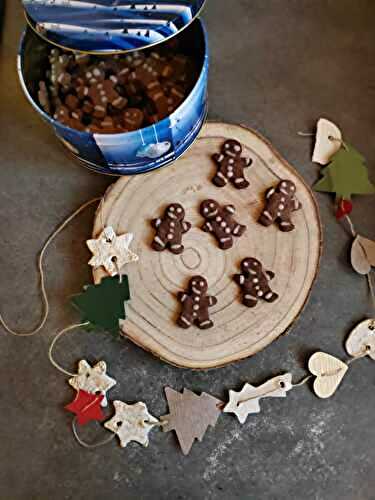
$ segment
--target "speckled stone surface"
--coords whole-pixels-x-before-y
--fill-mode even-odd
[[[264,400],[261,415],[251,415],[243,427],[234,417],[225,414],[186,458],[181,454],[172,433],[151,432],[149,449],[131,443],[124,451],[114,441],[101,449],[86,451],[75,442],[70,428],[71,416],[62,409],[74,395],[64,376],[48,364],[47,349],[56,331],[79,319],[66,300],[91,278],[85,241],[90,235],[93,210],[88,210],[65,231],[47,253],[47,288],[51,299],[51,315],[44,333],[29,340],[0,333],[1,391],[0,500],[125,499],[181,500],[210,499],[361,500],[374,499],[375,431],[375,362],[366,359],[353,366],[333,400],[321,401],[306,387],[290,392],[285,400]],[[317,177],[318,168],[310,163],[311,141],[296,137],[297,130],[309,130],[321,114],[336,120],[350,139],[367,158],[373,180],[375,176],[375,2],[371,0],[209,0],[205,14],[211,41],[210,118],[242,123],[261,131],[311,184]],[[1,51],[0,102],[0,270],[0,307],[16,328],[36,323],[40,310],[34,258],[44,240],[67,215],[86,200],[101,195],[112,180],[87,171],[68,158],[52,134],[24,98],[17,79],[15,60],[20,32],[24,24],[20,1],[9,0]],[[298,377],[304,375],[308,356],[318,348],[340,357],[345,356],[343,342],[351,327],[371,312],[365,280],[352,272],[347,262],[349,242],[347,232],[334,221],[330,196],[318,195],[326,240],[320,273],[309,303],[290,333],[253,358],[219,370],[199,373],[169,367],[131,344],[102,333],[74,332],[61,339],[55,355],[68,370],[74,370],[78,359],[107,360],[109,373],[118,381],[109,397],[132,403],[142,399],[154,416],[165,414],[168,408],[162,392],[165,386],[208,392],[222,400],[230,387],[238,390],[246,380],[258,385],[271,376],[291,370]],[[374,198],[363,197],[355,201],[354,221],[363,234],[375,239]],[[87,438],[100,439],[109,435],[94,425]]]

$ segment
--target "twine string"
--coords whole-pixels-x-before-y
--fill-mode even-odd
[[[375,312],[375,292],[374,283],[373,285],[371,270],[366,276],[370,293],[372,305]],[[349,215],[345,215],[345,219],[348,224],[353,238],[357,238],[358,234],[356,230],[353,222]]]
[[[41,320],[36,328],[28,332],[22,332],[12,329],[7,323],[0,312],[0,323],[7,332],[12,335],[17,336],[25,337],[34,335],[41,331],[45,324],[48,318],[50,309],[48,296],[45,285],[45,275],[43,267],[44,257],[47,249],[54,240],[65,228],[73,219],[91,205],[98,202],[102,198],[95,198],[83,204],[62,223],[52,234],[45,243],[39,255],[37,265],[40,278],[40,286],[41,290],[43,311]]]
[[[347,213],[345,216],[345,220],[346,220],[349,226],[351,233],[354,239],[355,238],[357,237],[357,232],[356,232],[354,224],[351,219],[349,215]]]
[[[53,350],[57,342],[61,337],[63,335],[78,328],[85,326],[87,326],[91,323],[87,322],[83,322],[85,323],[81,323],[68,326],[70,327],[65,328],[59,332],[57,334],[51,343],[48,353],[48,358],[51,363],[56,369],[62,373],[71,377],[73,377],[77,375],[76,373],[72,373],[66,370],[59,365],[54,359],[53,354]]]
[[[292,384],[292,386],[293,388],[300,387],[308,383],[313,377],[313,375],[307,375],[299,382],[295,384]]]
[[[78,433],[76,425],[76,419],[75,417],[72,421],[72,428],[73,434],[77,442],[83,447],[87,449],[92,449],[100,447],[105,445],[111,442],[116,436],[116,434],[112,434],[109,438],[106,438],[106,439],[96,443],[87,443],[81,439]]]
[[[349,151],[349,149],[347,145],[344,141],[343,139],[337,138],[330,135],[329,137],[328,135],[328,139],[333,142],[339,142],[346,151]]]
[[[248,402],[258,399],[266,397],[271,394],[275,392],[278,389],[282,389],[286,388],[286,383],[281,380],[277,382],[276,382],[274,386],[274,388],[270,388],[268,391],[264,391],[253,396],[245,399],[240,399],[237,403],[237,407],[239,407]]]

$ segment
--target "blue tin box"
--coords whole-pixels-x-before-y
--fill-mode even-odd
[[[36,110],[53,128],[57,136],[67,149],[88,168],[101,173],[113,175],[127,175],[143,173],[167,165],[183,154],[196,138],[205,120],[207,108],[208,52],[207,33],[201,20],[197,17],[205,0],[149,1],[95,0],[23,0],[29,26],[22,36],[18,58],[18,72],[22,87],[28,99]],[[68,127],[49,116],[40,106],[38,100],[38,82],[43,79],[48,62],[48,54],[51,44],[76,51],[95,53],[110,57],[114,54],[145,49],[153,45],[163,43],[173,36],[177,36],[184,52],[193,57],[199,69],[199,76],[191,92],[180,106],[169,116],[156,124],[132,132],[112,134],[82,132]]]

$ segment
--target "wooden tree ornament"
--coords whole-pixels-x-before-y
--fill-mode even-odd
[[[134,233],[133,250],[139,257],[139,264],[126,266],[133,297],[127,305],[127,320],[120,323],[123,333],[135,343],[173,365],[196,369],[219,367],[254,354],[264,348],[288,329],[298,316],[306,302],[317,273],[321,250],[321,230],[317,206],[311,191],[294,169],[287,164],[264,138],[246,127],[210,122],[204,128],[199,138],[191,149],[171,166],[146,175],[120,178],[107,192],[96,215],[93,237],[97,238],[106,226],[112,226],[117,234]],[[218,303],[210,311],[215,327],[203,332],[194,327],[187,332],[180,329],[176,323],[179,310],[176,294],[184,289],[193,275],[206,276],[211,294],[217,297]],[[272,285],[280,297],[274,304],[263,303],[251,311],[242,304],[241,291],[232,278],[243,258],[249,256],[254,256],[277,275]],[[264,205],[264,194],[267,189],[278,184],[281,179],[288,179],[294,182],[302,209],[295,214],[296,229],[291,234],[283,234],[275,227],[266,228],[257,223]],[[236,242],[232,249],[225,252],[217,248],[210,235],[200,229],[204,222],[199,212],[200,204],[207,199],[212,199],[223,205],[235,205],[237,220],[249,228]],[[192,223],[192,228],[184,237],[185,252],[177,256],[168,252],[156,253],[151,246],[154,234],[150,221],[171,203],[179,203],[185,208],[187,220]],[[239,191],[229,184],[220,190],[211,181],[217,169],[211,157],[229,137],[241,143],[244,156],[252,159],[252,167],[248,175],[252,186]],[[94,281],[98,284],[106,273],[102,268],[94,271]]]
[[[171,388],[167,387],[165,391],[170,413],[160,418],[161,422],[165,422],[162,428],[164,432],[175,431],[183,453],[187,455],[190,451],[195,439],[202,441],[208,427],[210,426],[214,427],[221,412],[220,407],[223,405],[221,401],[208,394],[203,393],[199,396],[185,388],[182,394],[176,391]]]

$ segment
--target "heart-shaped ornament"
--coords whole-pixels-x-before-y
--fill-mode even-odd
[[[355,357],[360,356],[367,352],[367,354],[371,359],[375,360],[375,319],[370,319],[362,322],[351,332],[346,342],[345,346],[347,351],[349,355]]]
[[[327,165],[331,160],[334,154],[338,152],[342,145],[342,134],[339,128],[333,123],[326,119],[322,118],[318,121],[317,128],[316,141],[312,161],[322,165]]]
[[[375,241],[370,240],[358,235],[354,241],[351,251],[351,262],[354,269],[357,273],[365,275],[370,273],[372,267],[375,267]]]
[[[317,378],[314,382],[314,391],[317,396],[323,399],[331,397],[336,391],[349,367],[343,362],[335,357],[323,352],[316,352],[310,359],[308,365],[309,371]]]

